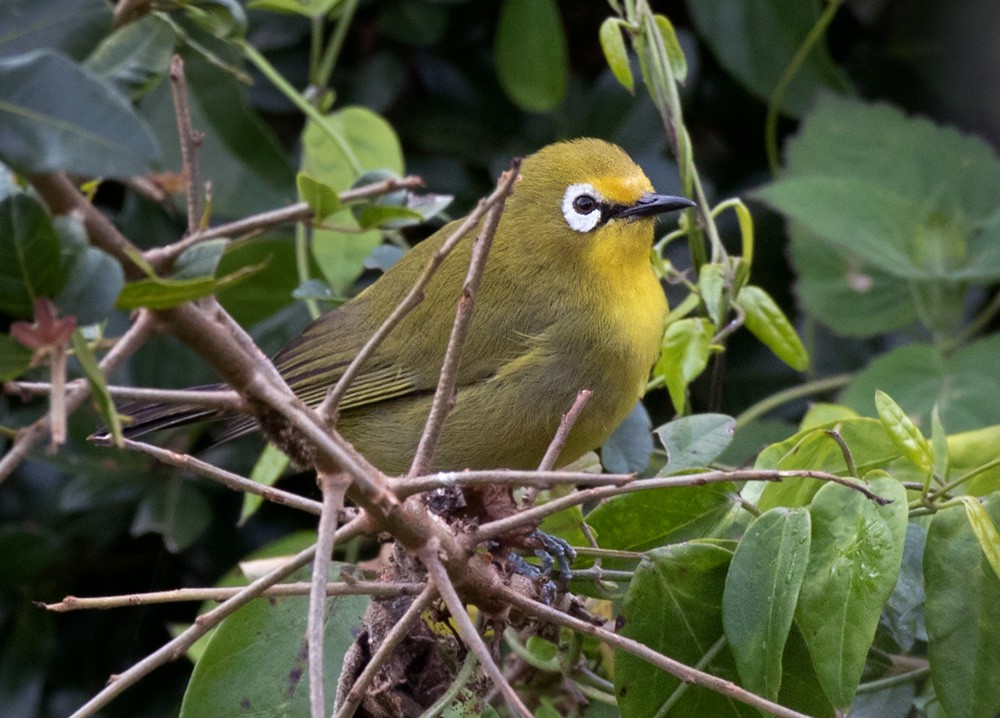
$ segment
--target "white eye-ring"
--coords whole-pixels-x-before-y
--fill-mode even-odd
[[[567,223],[573,230],[583,233],[591,231],[600,223],[602,214],[601,209],[602,197],[593,186],[588,183],[577,183],[567,187],[562,203],[562,212]]]

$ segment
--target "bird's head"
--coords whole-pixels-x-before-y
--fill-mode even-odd
[[[620,147],[601,140],[587,138],[552,144],[525,158],[522,165],[520,182],[508,203],[503,222],[510,228],[505,234],[520,245],[519,249],[531,251],[537,255],[585,257],[601,266],[617,264],[648,266],[649,251],[653,237],[653,221],[658,214],[695,205],[687,198],[656,194],[643,171]]]

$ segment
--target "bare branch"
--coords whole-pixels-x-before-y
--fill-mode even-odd
[[[322,515],[322,504],[318,502],[281,489],[266,486],[198,459],[188,454],[181,454],[147,443],[129,439],[124,439],[124,447],[149,455],[164,463],[183,469],[191,471],[240,493],[256,495],[267,501],[297,509],[315,515]]]
[[[498,184],[501,196],[489,210],[483,222],[482,229],[473,246],[471,260],[441,368],[440,376],[427,420],[408,474],[414,476],[425,473],[432,463],[433,455],[439,440],[445,419],[454,405],[458,370],[467,333],[471,321],[475,296],[504,206],[506,199],[513,190],[519,175],[521,160],[515,158],[509,170],[502,174]]]
[[[428,571],[429,577],[445,602],[454,621],[458,633],[468,649],[474,653],[487,674],[503,695],[512,713],[523,718],[531,718],[532,714],[522,702],[493,659],[488,648],[476,629],[468,615],[464,603],[458,594],[438,554],[439,548],[433,540],[420,554],[421,559]]]
[[[643,644],[614,632],[594,625],[527,598],[503,586],[500,590],[508,601],[536,619],[567,627],[573,630],[596,638],[614,648],[628,652],[673,675],[686,683],[700,685],[780,718],[808,718],[808,716],[751,693],[729,681],[691,667],[653,650]]]
[[[634,492],[663,488],[676,488],[734,481],[781,481],[785,479],[808,478],[837,483],[862,493],[867,498],[883,506],[891,501],[873,493],[861,483],[828,472],[797,470],[782,471],[774,470],[749,470],[713,471],[670,477],[663,477],[639,480],[623,486],[602,487],[583,490],[573,494],[554,499],[547,503],[483,525],[476,531],[471,540],[478,543],[495,538],[522,526],[536,525],[546,516],[576,505]]]
[[[105,356],[99,365],[102,372],[106,376],[142,345],[151,334],[153,323],[153,316],[148,311],[141,311],[133,325],[119,341]],[[49,432],[49,419],[47,414],[19,432],[12,446],[0,460],[0,483],[7,478],[27,455]],[[84,383],[73,388],[66,398],[66,410],[69,414],[79,408],[90,395],[89,385]]]
[[[202,588],[182,588],[172,590],[101,597],[84,597],[66,596],[59,602],[46,604],[36,601],[37,606],[53,612],[65,612],[81,610],[98,610],[136,606],[193,601],[223,601],[235,596],[243,589],[239,587],[206,587]],[[424,584],[414,582],[406,583],[388,583],[380,581],[353,581],[349,582],[331,582],[326,584],[326,596],[365,595],[380,599],[391,599],[406,595],[416,596],[425,588]],[[312,583],[296,582],[275,585],[261,592],[258,597],[298,596],[309,595]]]
[[[184,176],[186,180],[186,196],[188,227],[188,235],[197,232],[201,221],[201,190],[198,166],[197,151],[204,139],[204,134],[193,128],[183,60],[180,55],[175,54],[172,59],[169,72],[179,138]]]
[[[347,367],[335,385],[330,390],[317,411],[328,423],[335,424],[339,403],[362,366],[370,357],[386,337],[410,311],[418,305],[423,297],[423,291],[442,262],[465,236],[495,204],[503,200],[510,193],[502,177],[492,194],[480,201],[474,209],[430,257],[408,293],[366,343]]]
[[[564,447],[570,431],[580,414],[592,395],[592,390],[584,389],[578,392],[573,404],[567,413],[562,416],[559,426],[538,467],[538,471],[548,471],[554,467]],[[537,488],[529,487],[522,499],[522,506],[529,507],[534,505],[537,495]]]
[[[176,404],[212,408],[234,412],[245,411],[246,406],[238,393],[232,390],[186,390],[143,388],[120,386],[106,386],[112,398],[153,403]],[[40,395],[48,393],[52,385],[48,382],[34,382],[12,381],[3,384],[3,392],[12,395]],[[77,379],[66,386],[71,390],[86,384],[86,379]]]
[[[350,718],[355,712],[376,675],[396,648],[409,634],[416,621],[420,620],[421,615],[437,597],[438,591],[432,586],[426,586],[417,598],[413,601],[399,620],[386,635],[377,649],[334,714],[334,718]]]
[[[635,482],[635,474],[596,474],[583,472],[528,470],[498,470],[469,470],[454,472],[441,472],[413,478],[390,478],[387,483],[399,497],[405,497],[439,488],[457,486],[461,487],[506,484],[512,487],[530,487],[544,489],[559,485],[590,486],[620,486]]]
[[[320,517],[309,599],[307,630],[310,710],[312,718],[325,718],[326,712],[324,689],[325,604],[329,565],[334,546],[338,515],[344,505],[345,493],[350,484],[350,476],[341,472],[331,473],[320,471],[317,477],[323,496],[322,512]]]

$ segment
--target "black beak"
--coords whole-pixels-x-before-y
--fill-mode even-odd
[[[615,216],[622,218],[632,218],[647,217],[680,209],[696,206],[696,203],[686,198],[652,193],[643,193],[634,205],[622,208]]]

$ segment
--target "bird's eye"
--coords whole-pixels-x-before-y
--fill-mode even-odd
[[[600,209],[602,201],[602,196],[591,184],[585,183],[571,184],[565,191],[562,203],[562,210],[564,218],[570,228],[577,232],[584,233],[590,232],[601,222],[602,216]]]
[[[585,194],[581,194],[574,199],[572,204],[573,208],[578,214],[585,215],[589,214],[599,207],[596,199],[589,195]]]

